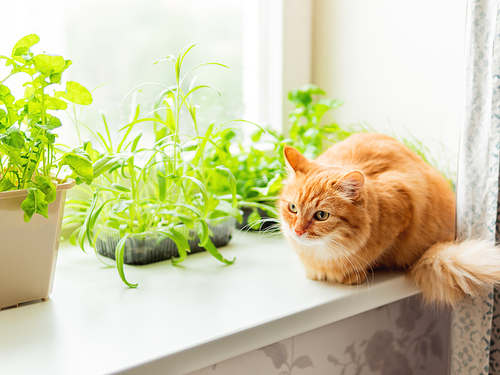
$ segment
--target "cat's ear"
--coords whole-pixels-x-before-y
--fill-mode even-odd
[[[286,164],[289,170],[296,173],[300,172],[305,174],[309,171],[311,166],[312,162],[294,148],[285,144],[284,149],[284,156]]]
[[[350,199],[355,200],[359,198],[362,189],[364,185],[365,179],[364,174],[359,171],[352,171],[345,175],[337,181],[334,185],[334,187],[340,190]]]

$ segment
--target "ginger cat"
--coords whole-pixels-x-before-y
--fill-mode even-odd
[[[391,268],[408,270],[407,274],[421,289],[426,300],[453,305],[466,295],[476,295],[483,287],[500,283],[500,251],[488,242],[478,240],[454,241],[455,221],[455,197],[447,182],[437,170],[427,164],[405,145],[388,136],[370,133],[359,133],[333,146],[312,162],[292,147],[285,146],[284,153],[289,172],[279,203],[282,228],[285,237],[298,254],[310,279],[357,285],[365,281],[367,274],[377,268]]]

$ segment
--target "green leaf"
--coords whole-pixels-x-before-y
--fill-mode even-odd
[[[260,139],[263,133],[264,132],[260,129],[256,130],[251,136],[251,140],[254,142],[258,142]]]
[[[27,61],[23,58],[27,54],[31,47],[38,43],[41,39],[35,34],[31,34],[24,37],[17,42],[14,47],[12,53],[12,57],[17,61],[23,64]]]
[[[209,229],[207,224],[205,220],[201,220],[198,222],[197,229],[197,233],[200,240],[199,247],[204,247],[210,239],[209,236]]]
[[[249,216],[247,221],[250,228],[254,230],[259,230],[261,226],[262,222],[262,218],[258,212],[257,210],[254,210]]]
[[[139,284],[133,284],[127,281],[124,271],[124,257],[125,245],[127,240],[130,235],[130,233],[126,233],[120,240],[117,245],[115,249],[115,256],[117,267],[118,272],[122,280],[128,287],[132,288],[136,288]]]
[[[67,62],[62,56],[56,55],[38,54],[40,55],[35,56],[33,60],[36,70],[40,72],[45,76],[49,77],[51,75],[55,73],[59,73],[63,71],[67,68]]]
[[[269,216],[273,217],[277,217],[277,210],[275,206],[272,206],[262,203],[247,201],[240,201],[239,204],[240,207],[252,207],[259,208],[267,213]]]
[[[77,237],[80,232],[81,229],[80,228],[76,228],[71,234],[69,238],[70,245],[77,246]]]
[[[221,94],[218,90],[211,86],[207,85],[198,85],[190,90],[184,97],[179,107],[182,107],[183,105],[189,97],[190,96],[196,91],[201,89],[206,88],[210,89],[216,92],[220,98]]]
[[[190,229],[194,229],[194,222],[192,218],[181,213],[175,210],[161,210],[156,213],[159,215],[166,215],[175,217],[180,219],[180,221]]]
[[[184,236],[184,235],[179,232],[173,227],[168,231],[160,231],[172,240],[176,244],[179,254],[179,259],[172,259],[172,264],[176,265],[182,262],[186,258],[187,254],[190,250],[190,246],[188,240]]]
[[[83,143],[83,150],[89,155],[90,159],[91,160],[92,160],[92,156],[91,155],[93,152],[92,144],[90,140],[84,140]]]
[[[215,209],[216,211],[220,211],[225,213],[235,218],[236,218],[240,224],[241,223],[243,219],[240,210],[232,206],[229,202],[225,201],[220,201]]]
[[[40,125],[39,123],[38,127],[49,130],[52,130],[62,126],[62,125],[61,121],[57,117],[47,114],[46,113],[46,118],[45,125]]]
[[[229,182],[229,187],[231,192],[232,198],[232,205],[235,209],[237,206],[237,185],[236,180],[231,170],[221,165],[216,167],[216,169],[224,171],[227,173]]]
[[[220,201],[220,200],[214,197],[210,197],[209,210],[209,212],[211,212],[215,210],[218,205]]]
[[[55,201],[57,192],[56,187],[52,181],[51,181],[50,177],[40,175],[35,177],[35,181],[37,185],[37,189],[38,187],[45,195],[45,199],[47,202],[49,204]]]
[[[10,126],[4,134],[0,134],[0,142],[12,148],[20,150],[24,148],[25,134],[21,131],[15,126]]]
[[[92,164],[88,155],[81,149],[74,149],[73,151],[68,153],[64,154],[60,162],[59,161],[59,166],[68,165],[71,170],[87,184],[91,184],[94,177],[94,173]]]
[[[344,103],[344,101],[343,100],[328,98],[324,99],[322,99],[318,101],[318,102],[319,105],[323,105],[329,108],[330,109],[336,109],[343,105]]]
[[[119,228],[119,234],[122,238],[123,237],[128,229],[128,224],[126,223],[124,224],[120,224],[118,230]]]
[[[5,179],[1,182],[0,183],[0,192],[12,190],[16,190],[17,188],[18,187],[14,184],[13,184],[11,180]]]
[[[208,206],[209,202],[208,193],[206,189],[206,186],[200,181],[193,177],[189,176],[184,176],[184,179],[190,180],[191,181],[197,185],[203,197],[204,205],[204,210],[202,218],[205,219],[208,213]]]
[[[311,95],[326,95],[326,92],[314,84],[304,84],[299,90],[299,91],[310,94]]]
[[[167,181],[164,174],[165,171],[160,170],[158,171],[157,172],[157,176],[159,195],[159,200],[162,201],[165,199],[166,195]]]
[[[233,130],[229,128],[222,131],[220,135],[226,142],[228,142],[233,138],[237,135],[236,134]]]
[[[290,91],[288,95],[288,99],[296,105],[307,106],[312,102],[312,98],[310,94],[306,92],[304,92],[300,90],[292,90],[294,91]]]
[[[226,65],[220,63],[214,62],[205,62],[207,63],[202,63],[197,65],[192,68],[186,73],[182,79],[181,84],[182,86],[182,83],[186,77],[188,77],[190,73],[199,68],[203,66],[212,65],[220,66],[228,69],[230,68]]]
[[[58,72],[58,73],[51,74],[49,78],[51,84],[52,83],[60,83],[62,78],[62,73]]]
[[[97,203],[99,196],[99,188],[93,194],[93,198],[90,207],[87,212],[85,219],[80,231],[78,238],[78,242],[81,249],[85,252],[84,246],[85,238],[89,239],[89,245],[93,247],[90,231],[89,225],[91,218],[93,212]]]
[[[119,155],[106,155],[95,162],[92,167],[93,167],[93,177],[95,178],[112,168],[114,167],[122,160],[123,156]]]
[[[66,102],[57,98],[51,97],[48,95],[44,95],[44,99],[45,109],[48,110],[63,110],[67,109],[68,106]],[[45,116],[49,117],[49,114]]]
[[[313,138],[317,137],[320,133],[320,131],[319,129],[315,127],[312,127],[308,129],[303,135],[304,138]]]
[[[29,222],[34,214],[37,213],[48,219],[48,204],[45,198],[45,194],[39,189],[35,187],[31,187],[27,189],[28,193],[27,198],[21,203],[21,207],[24,212],[24,221]]]
[[[6,86],[4,85],[0,85],[0,104],[5,104],[11,106],[15,102],[15,98],[11,93],[10,89]]]
[[[68,81],[66,84],[66,92],[60,96],[67,100],[68,100],[76,104],[85,105],[90,105],[93,101],[91,93],[84,87],[78,83],[73,81]]]
[[[281,190],[282,186],[282,177],[280,173],[276,173],[274,176],[268,183],[265,187],[261,188],[254,187],[250,190],[257,192],[264,197],[265,197],[276,194],[277,192]]]
[[[134,152],[136,150],[138,143],[142,136],[142,132],[140,132],[134,139],[132,143],[131,150],[130,148],[131,152]]]
[[[124,186],[123,186],[119,184],[113,183],[112,182],[111,187],[115,189],[123,192],[127,192],[127,193],[131,191],[130,189]]]
[[[116,213],[119,213],[125,211],[133,202],[133,200],[129,199],[121,199],[112,207],[112,211]]]
[[[89,213],[90,217],[90,219],[88,223],[88,228],[87,233],[89,244],[93,247],[94,247],[91,236],[89,236],[93,233],[93,229],[97,220],[98,219],[101,212],[106,205],[108,203],[113,200],[114,200],[114,198],[110,198],[101,204],[98,209]]]
[[[226,259],[219,253],[217,249],[213,243],[209,238],[208,240],[203,247],[214,257],[218,260],[228,265],[230,265],[234,263],[236,259],[237,258],[233,258],[231,261]]]

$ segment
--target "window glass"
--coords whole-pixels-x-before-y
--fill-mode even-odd
[[[0,54],[9,54],[15,42],[26,34],[37,33],[41,39],[39,45],[34,47],[34,51],[59,54],[74,62],[65,74],[65,80],[73,79],[91,90],[99,86],[93,93],[94,103],[83,111],[81,121],[93,129],[102,128],[101,112],[105,115],[111,128],[115,131],[127,123],[132,105],[131,97],[122,102],[125,95],[134,87],[145,82],[158,82],[165,85],[173,84],[173,64],[168,62],[152,65],[157,61],[163,59],[169,54],[177,55],[184,46],[194,43],[198,44],[185,60],[185,71],[201,62],[214,61],[228,65],[229,69],[216,66],[206,66],[197,71],[196,83],[213,86],[220,91],[221,97],[214,91],[202,90],[197,94],[196,101],[201,107],[198,113],[200,124],[205,125],[212,121],[219,121],[243,117],[242,93],[242,1],[226,0],[74,0],[70,1],[56,0],[41,1],[35,0],[20,0],[1,4],[2,14],[12,14],[13,18],[4,20],[4,29],[9,29],[8,37],[0,39]],[[146,106],[159,91],[158,87],[144,86],[136,99]],[[62,141],[70,143],[75,134],[73,127],[67,120],[60,130]],[[24,9],[21,23],[19,19],[19,9]]]

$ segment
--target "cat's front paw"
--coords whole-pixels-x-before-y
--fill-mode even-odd
[[[362,283],[366,280],[366,272],[360,271],[356,272],[354,272],[344,276],[342,280],[340,281],[342,284],[351,285],[358,285]]]
[[[312,270],[306,270],[306,277],[311,280],[318,281],[326,280],[326,276],[322,273],[318,271]]]
[[[313,269],[308,269],[310,270],[306,270],[306,277],[312,280],[319,281],[326,281],[332,283],[342,283],[344,276],[343,274],[338,272],[334,272],[333,270]]]

